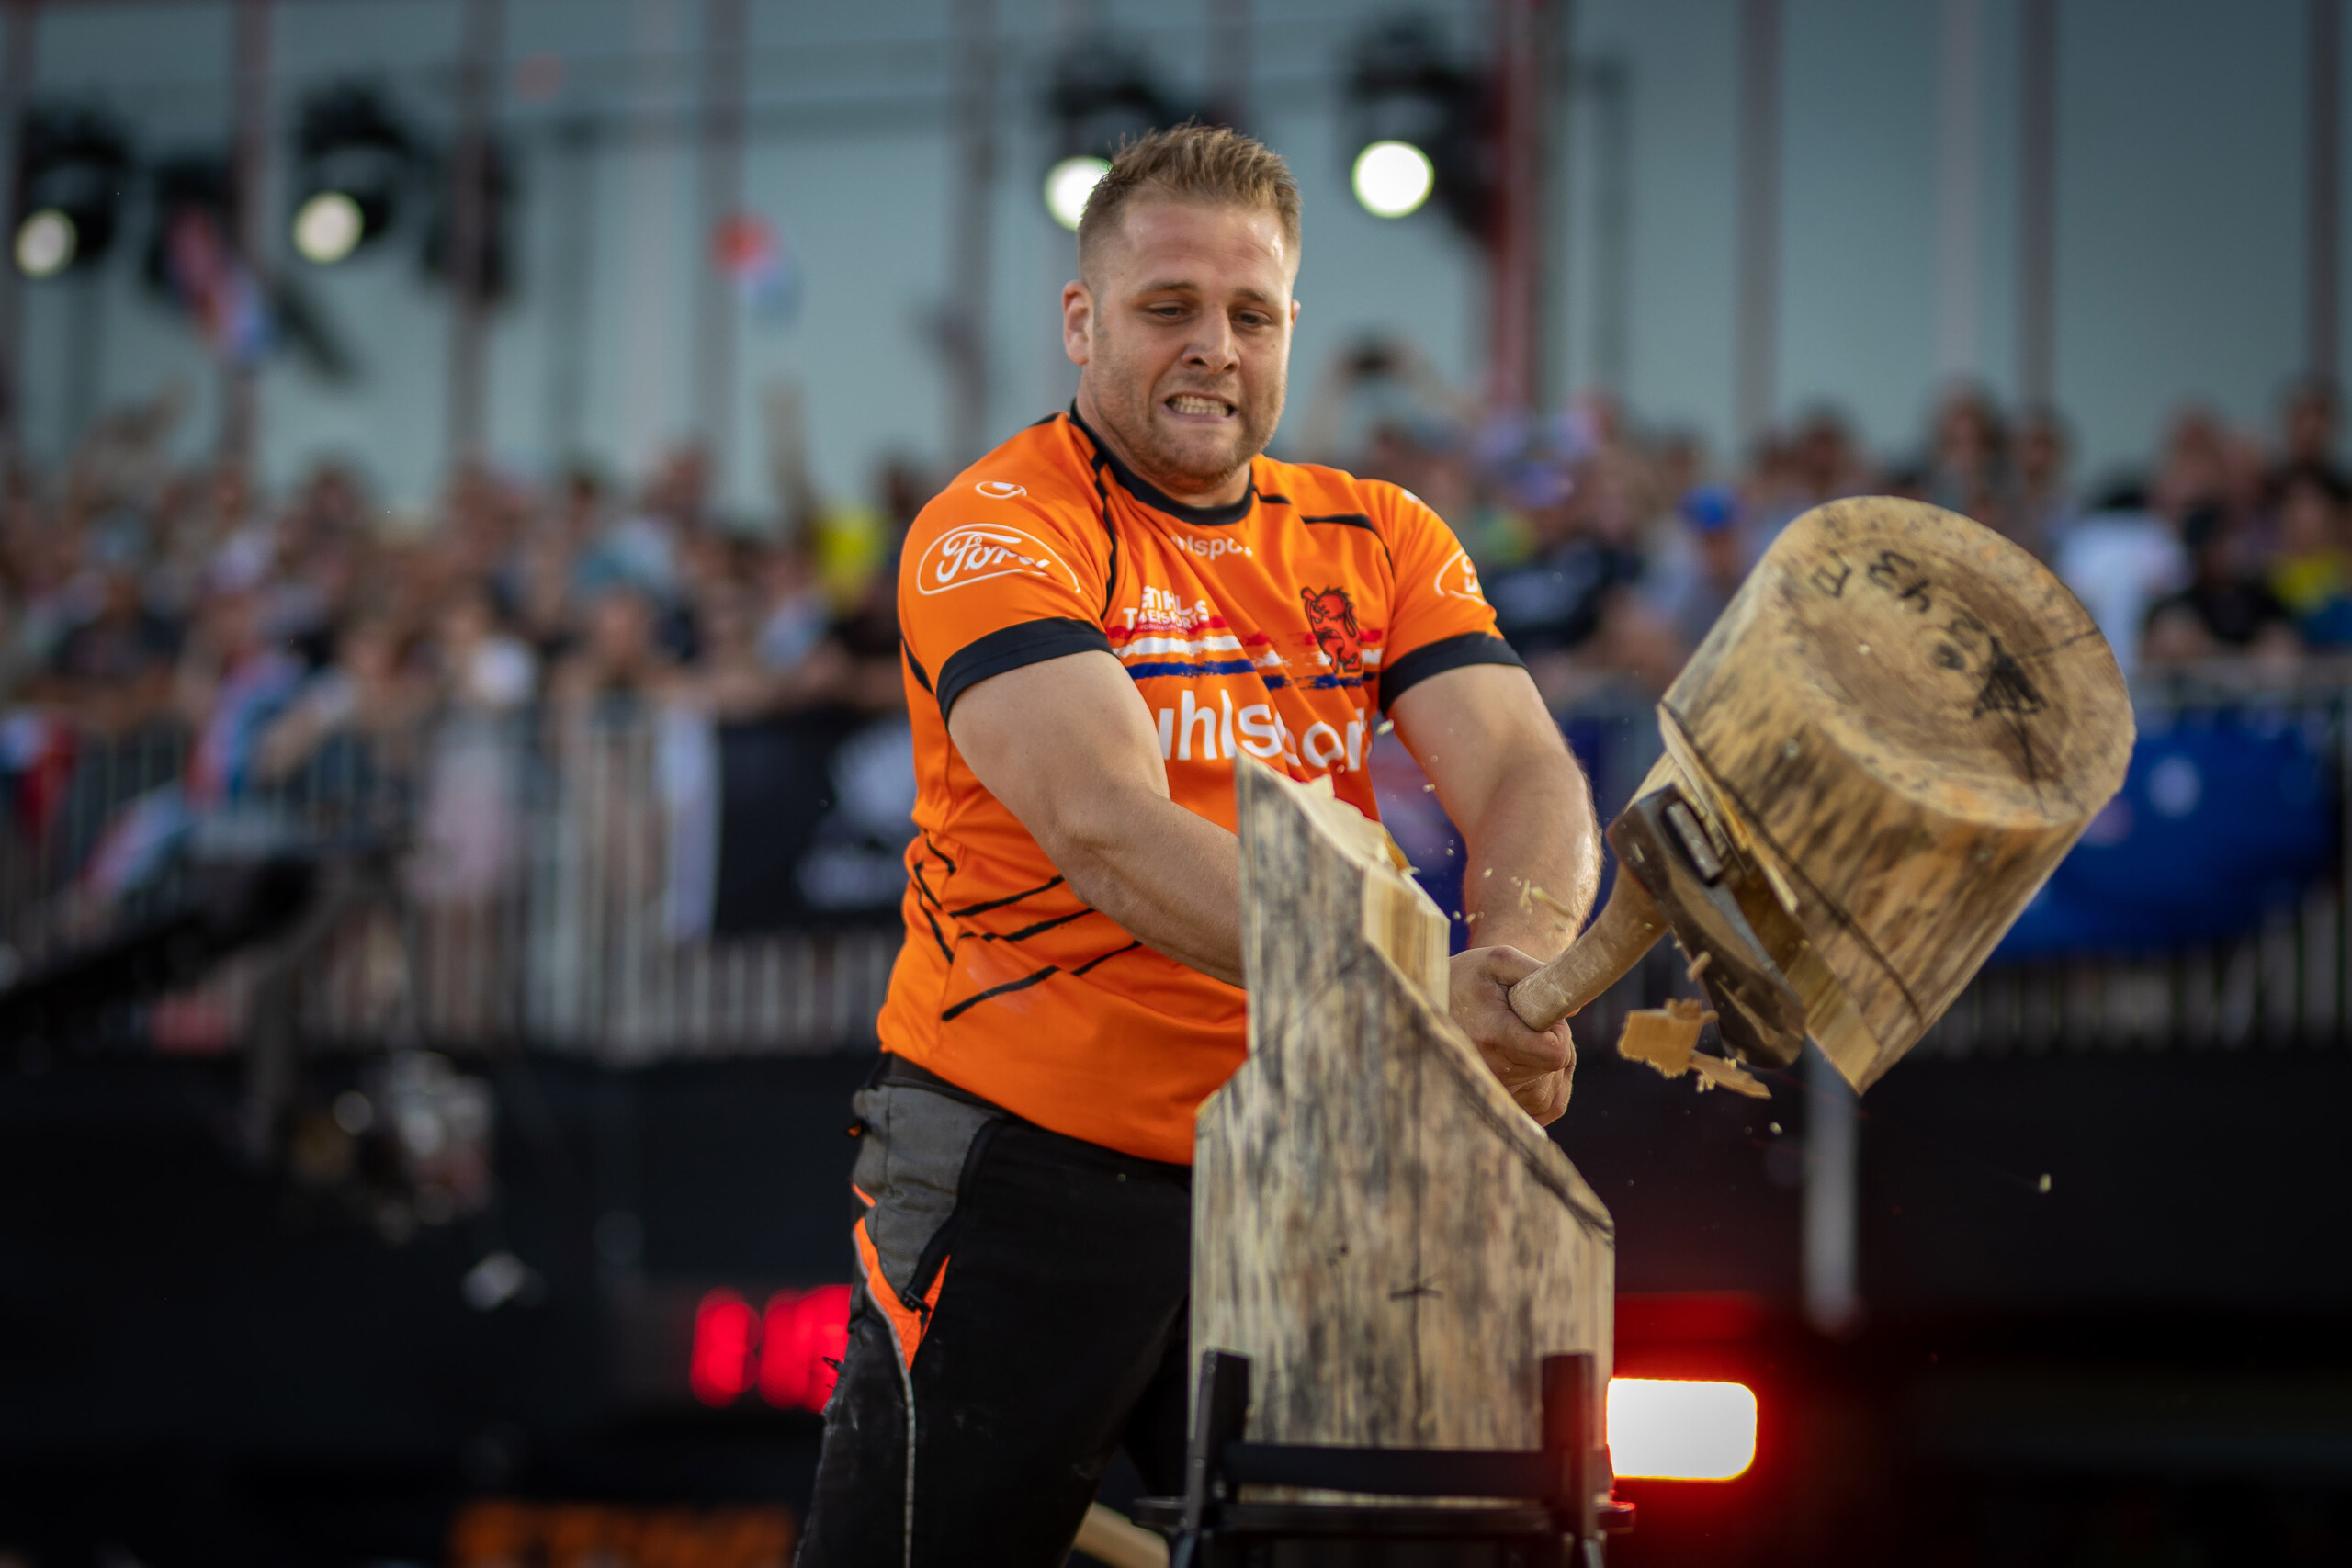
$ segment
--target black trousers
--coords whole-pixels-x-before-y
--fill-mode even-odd
[[[862,1271],[846,1356],[829,1407],[813,1503],[797,1561],[802,1568],[912,1568],[948,1564],[1060,1568],[1114,1452],[1124,1445],[1153,1493],[1181,1493],[1185,1452],[1190,1168],[1135,1158],[1023,1122],[888,1057],[857,1101],[863,1130],[854,1183],[865,1211],[855,1230]]]

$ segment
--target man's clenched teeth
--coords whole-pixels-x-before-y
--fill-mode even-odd
[[[1233,411],[1232,405],[1217,399],[1195,394],[1178,394],[1167,399],[1166,405],[1173,412],[1188,415],[1220,416],[1230,414]]]

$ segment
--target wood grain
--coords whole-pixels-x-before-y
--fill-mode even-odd
[[[2024,549],[1966,518],[1918,502],[1875,496],[1835,502],[1800,516],[1776,540],[1667,694],[1660,708],[1662,736],[1677,776],[1743,861],[1742,905],[1806,1004],[1810,1031],[1857,1090],[1871,1085],[1940,1016],[2123,779],[2134,736],[2128,693],[2111,653],[2082,604]]]
[[[1246,760],[1238,777],[1251,1055],[1232,1079],[1203,1106],[1196,1125],[1192,1345],[1250,1355],[1254,1393],[1247,1433],[1252,1440],[1415,1447],[1533,1448],[1540,1442],[1540,1362],[1545,1355],[1591,1350],[1608,1377],[1613,1299],[1613,1226],[1605,1209],[1561,1151],[1502,1089],[1445,1013],[1445,922],[1435,906],[1329,799]]]

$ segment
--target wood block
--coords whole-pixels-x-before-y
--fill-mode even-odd
[[[1775,541],[1667,694],[1659,711],[1668,769],[1756,876],[1743,879],[1741,905],[1805,1004],[1810,1032],[1857,1090],[1872,1084],[1943,1012],[2091,819],[2120,786],[2135,735],[2128,694],[2112,655],[2083,605],[2024,549],[1969,519],[1916,502],[1868,496],[1832,502],[1798,517]]]
[[[1247,760],[1238,768],[1245,964],[1250,990],[1250,1058],[1202,1109],[1196,1125],[1192,1337],[1194,1351],[1228,1348],[1251,1358],[1253,1394],[1247,1436],[1259,1441],[1451,1448],[1538,1447],[1543,1357],[1589,1350],[1608,1378],[1613,1302],[1613,1229],[1608,1212],[1558,1147],[1513,1103],[1445,1012],[1446,922],[1432,902],[1390,861],[1384,832],[1329,797]]]

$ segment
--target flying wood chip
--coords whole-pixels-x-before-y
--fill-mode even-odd
[[[1631,1010],[1617,1045],[1621,1056],[1643,1063],[1669,1078],[1679,1077],[1691,1067],[1701,1027],[1709,1016],[1699,1000],[1673,998],[1661,1009]]]
[[[1713,1087],[1722,1087],[1751,1098],[1769,1099],[1770,1091],[1765,1084],[1728,1059],[1703,1055],[1693,1055],[1689,1065],[1700,1074],[1699,1089],[1702,1091]]]

